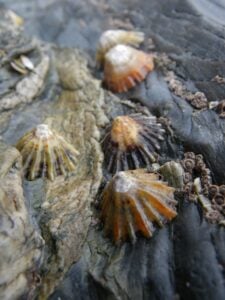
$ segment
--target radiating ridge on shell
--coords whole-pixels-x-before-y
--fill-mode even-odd
[[[130,239],[132,242],[136,242],[136,233],[139,232],[146,238],[150,238],[157,226],[162,227],[164,223],[173,219],[177,215],[175,205],[176,207],[177,202],[174,198],[174,188],[168,186],[167,183],[160,181],[158,175],[153,173],[148,173],[143,169],[139,169],[132,171],[118,172],[111,180],[104,189],[101,206],[101,216],[104,226],[104,231],[106,235],[111,236],[114,242],[117,243]]]
[[[108,30],[104,32],[103,33],[99,40],[98,47],[97,45],[96,59],[98,64],[101,65],[103,64],[105,55],[110,49],[119,44],[129,45],[137,47],[138,46],[144,41],[144,33],[142,32],[136,31],[116,30]]]
[[[154,65],[153,58],[151,55],[144,52],[125,45],[117,45],[107,52],[105,56],[104,71],[104,81],[106,85],[111,91],[119,93],[124,92],[135,86],[137,83],[143,81],[146,77],[148,73],[154,69]]]
[[[23,160],[23,169],[25,178],[29,180],[33,180],[42,177],[46,177],[51,180],[54,180],[55,177],[61,175],[65,175],[75,170],[76,166],[77,157],[79,153],[72,145],[66,142],[64,138],[53,131],[49,129],[48,125],[44,124],[40,124],[34,129],[25,134],[21,139],[17,142],[16,147],[21,153]]]
[[[152,116],[144,116],[141,114],[132,114],[134,115],[123,116],[119,116],[115,118],[107,132],[103,142],[103,147],[105,158],[105,166],[110,173],[115,173],[122,170],[135,169],[145,166],[145,167],[149,167],[152,163],[156,161],[157,153],[160,149],[160,144],[159,142],[163,140],[164,129],[160,126],[162,125],[156,121],[156,117]]]

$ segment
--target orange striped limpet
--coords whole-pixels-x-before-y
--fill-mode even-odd
[[[177,216],[176,207],[177,202],[174,198],[174,188],[170,187],[164,182],[160,180],[158,175],[153,173],[147,173],[144,169],[140,169],[132,171],[118,172],[111,180],[104,189],[101,206],[101,216],[104,226],[104,231],[107,236],[111,236],[113,240],[116,244],[129,239],[134,243],[136,240],[136,233],[139,232],[146,238],[150,238],[157,226],[162,227],[164,223],[171,220]]]
[[[157,156],[157,152],[160,148],[160,144],[159,142],[163,140],[164,129],[160,126],[162,125],[156,121],[156,117],[152,116],[144,116],[141,114],[132,114],[134,115],[123,116],[119,116],[114,119],[111,126],[106,134],[103,144],[103,148],[105,156],[105,163],[107,170],[111,173],[115,173],[122,170],[135,169],[144,166],[149,167],[151,163],[155,162]]]
[[[118,45],[113,47],[110,51],[106,53],[105,57],[104,70],[104,81],[107,87],[112,91],[118,93],[125,92],[136,85],[139,82],[143,81],[146,77],[148,73],[154,69],[154,65],[153,58],[151,55],[144,52],[125,45]]]

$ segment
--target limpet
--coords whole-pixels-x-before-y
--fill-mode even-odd
[[[100,66],[104,63],[104,59],[105,55],[110,49],[119,44],[131,45],[136,47],[140,45],[144,40],[144,34],[143,32],[135,31],[115,30],[106,30],[101,36],[97,47],[96,58],[97,62]]]
[[[139,232],[145,237],[150,239],[156,227],[155,225],[162,227],[164,223],[171,220],[177,216],[176,207],[177,202],[174,198],[174,188],[170,187],[164,182],[160,180],[158,175],[153,173],[148,173],[143,169],[137,169],[139,170],[118,172],[106,186],[103,192],[101,207],[101,218],[104,224],[104,230],[106,235],[111,236],[114,242],[118,244],[120,242],[129,239],[134,243],[136,239],[136,233]]]
[[[107,87],[112,91],[118,93],[125,92],[136,85],[139,82],[143,81],[146,77],[148,73],[154,69],[154,64],[152,55],[148,54],[144,52],[125,45],[117,45],[107,52],[105,56],[104,71],[104,82]]]
[[[143,166],[150,166],[150,164],[156,161],[157,156],[156,152],[160,150],[160,144],[159,142],[163,140],[164,129],[160,126],[162,125],[156,121],[156,117],[152,116],[144,116],[141,114],[134,114],[126,116],[119,116],[115,118],[107,132],[103,142],[103,148],[105,156],[105,163],[106,167],[111,174],[121,170],[135,169]]]
[[[24,176],[29,180],[33,180],[42,177],[46,177],[51,180],[54,180],[56,176],[64,175],[75,170],[77,162],[77,157],[79,153],[73,146],[66,142],[64,138],[53,131],[49,129],[48,125],[44,124],[40,124],[35,128],[27,133],[17,142],[16,147],[21,153],[23,160],[23,166]]]

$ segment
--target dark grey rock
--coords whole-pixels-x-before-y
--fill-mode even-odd
[[[144,31],[148,37],[152,38],[155,45],[154,50],[160,58],[164,52],[171,59],[171,63],[166,64],[149,75],[146,81],[128,93],[121,96],[122,99],[130,99],[136,103],[141,103],[147,106],[153,115],[166,118],[173,132],[173,136],[167,134],[166,141],[162,144],[161,161],[180,158],[186,150],[203,154],[205,160],[212,173],[214,184],[225,184],[225,161],[225,121],[218,116],[215,111],[207,109],[199,110],[195,108],[183,97],[177,95],[170,89],[166,78],[169,71],[191,92],[203,92],[208,101],[219,101],[225,98],[225,85],[211,80],[218,75],[225,78],[225,8],[222,0],[176,0],[160,1],[156,0],[104,1],[71,1],[56,0],[24,1],[3,0],[4,5],[13,9],[25,18],[25,27],[28,34],[37,36],[46,41],[82,49],[89,58],[90,67],[94,65],[94,56],[96,44],[100,33],[109,28],[136,28]],[[120,248],[115,248],[108,239],[104,238],[100,226],[90,226],[88,237],[82,250],[83,254],[80,260],[73,265],[50,299],[83,299],[87,300],[98,299],[172,299],[221,300],[225,298],[224,278],[225,274],[225,237],[224,228],[207,223],[203,216],[201,207],[180,196],[179,201],[179,215],[174,222],[163,229],[157,231],[152,239],[148,241],[140,237],[135,245],[125,244]],[[108,117],[131,111],[125,106],[117,103],[111,110],[105,94]],[[8,129],[5,135],[5,139],[13,140],[12,130]],[[94,216],[98,218],[98,211],[94,211]],[[94,75],[100,75],[93,70]]]

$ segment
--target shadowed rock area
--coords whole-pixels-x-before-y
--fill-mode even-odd
[[[15,260],[0,259],[0,273],[5,281],[0,283],[0,296],[5,299],[17,299],[21,296],[44,299],[125,299],[174,299],[221,300],[225,298],[225,238],[224,227],[206,221],[201,203],[191,201],[186,193],[178,192],[175,198],[179,201],[177,218],[162,229],[157,229],[150,241],[139,236],[135,246],[127,242],[120,247],[114,246],[109,238],[105,238],[99,219],[100,192],[110,177],[105,170],[100,142],[104,135],[106,124],[117,115],[138,112],[155,115],[166,131],[165,139],[161,144],[159,160],[160,165],[167,161],[182,159],[185,152],[192,151],[196,154],[202,154],[211,173],[213,184],[225,185],[225,122],[210,104],[225,99],[225,20],[225,9],[223,1],[216,0],[152,1],[145,0],[117,1],[89,1],[56,0],[50,1],[2,0],[0,27],[0,132],[3,145],[0,149],[0,159],[2,174],[0,205],[1,221],[9,214],[12,219],[17,212],[15,205],[8,214],[4,204],[11,199],[12,189],[21,203],[22,218],[27,225],[25,229],[34,235],[26,244],[23,240],[24,233],[15,219],[16,224],[13,233],[18,236],[18,245],[14,248],[8,233],[12,223],[0,221],[0,231],[7,240],[6,247],[14,253]],[[98,38],[103,31],[110,28],[137,29],[145,32],[146,38],[142,49],[153,52],[157,68],[141,83],[127,93],[118,96],[104,90],[99,79],[102,75],[95,70],[94,56]],[[51,126],[77,148],[81,154],[76,172],[67,178],[58,177],[54,182],[40,179],[32,182],[21,180],[20,168],[13,161],[21,159],[19,153],[5,144],[12,145],[28,130],[43,122]],[[9,63],[23,53],[34,63],[34,71],[21,76]],[[11,270],[14,265],[18,266],[18,253],[24,253],[18,275],[4,270]],[[2,8],[12,9],[24,19],[24,31],[19,21]],[[12,286],[16,286],[11,295]]]

